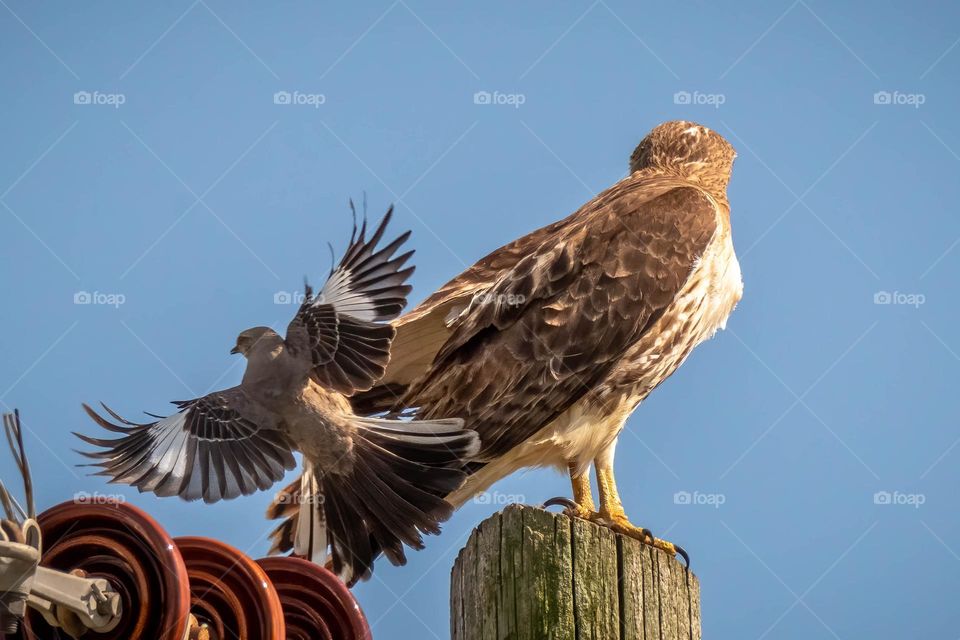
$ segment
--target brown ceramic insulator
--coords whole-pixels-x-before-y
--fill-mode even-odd
[[[170,536],[146,513],[127,503],[98,504],[67,502],[45,511],[38,519],[43,535],[42,565],[67,572],[81,571],[88,577],[106,579],[123,600],[121,622],[111,631],[104,633],[86,632],[83,640],[182,640],[186,632],[189,612],[189,586],[186,567]],[[20,633],[28,640],[69,640],[64,631],[51,628],[38,613],[30,611]]]
[[[287,640],[371,640],[372,636],[367,620],[352,593],[336,575],[323,567],[303,559],[292,557],[269,557],[257,561],[266,572],[279,594],[287,629]]]
[[[180,537],[175,540],[186,565],[190,583],[191,612],[200,621],[206,623],[217,640],[285,640],[285,630],[283,614],[279,597],[265,571],[244,553],[220,541],[201,537]]]

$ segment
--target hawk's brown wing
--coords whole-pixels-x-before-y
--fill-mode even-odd
[[[623,354],[652,326],[680,291],[717,229],[717,212],[711,200],[699,189],[672,182],[646,180],[635,175],[596,197],[538,247],[534,247],[510,269],[502,271],[494,284],[477,296],[452,324],[452,331],[426,375],[408,391],[403,404],[420,408],[419,417],[459,416],[482,437],[481,459],[496,458],[527,439],[600,383]]]
[[[457,315],[468,305],[475,294],[489,288],[501,274],[513,268],[521,258],[537,250],[546,240],[575,219],[575,215],[536,230],[492,252],[441,287],[410,311],[392,322],[397,332],[391,347],[391,358],[379,389],[375,388],[372,392],[355,400],[360,409],[363,402],[372,402],[371,409],[387,407],[399,400],[403,388],[424,374],[432,363],[436,354],[450,336],[449,318]]]
[[[553,243],[569,227],[576,224],[603,198],[618,193],[615,186],[584,207],[563,219],[535,230],[493,251],[441,287],[410,311],[392,322],[397,332],[391,347],[391,359],[379,386],[355,399],[358,409],[369,411],[380,410],[396,404],[406,387],[426,373],[437,353],[452,333],[450,319],[460,313],[476,294],[484,291],[493,285],[502,274],[514,268],[521,259],[537,252],[545,245]],[[651,197],[679,184],[675,178],[663,176],[640,178],[636,175],[626,178],[621,185],[641,178]]]
[[[538,249],[544,240],[572,222],[578,214],[574,214],[564,219],[538,229],[495,250],[487,255],[426,298],[412,310],[397,320],[394,324],[399,327],[406,325],[433,311],[436,307],[454,300],[462,300],[466,295],[468,300],[472,293],[487,288],[505,271],[512,269],[520,259]]]

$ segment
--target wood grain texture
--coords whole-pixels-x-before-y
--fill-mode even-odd
[[[663,552],[589,522],[527,506],[512,505],[481,523],[473,532],[454,564],[451,576],[451,637],[455,640],[701,640],[699,585],[696,576]]]

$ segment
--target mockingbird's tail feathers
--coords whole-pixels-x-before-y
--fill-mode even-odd
[[[374,559],[382,552],[395,565],[406,564],[404,544],[416,550],[423,548],[422,534],[439,534],[441,523],[450,517],[454,508],[442,497],[458,488],[466,478],[461,467],[479,450],[476,432],[464,430],[462,420],[401,421],[372,418],[355,418],[354,462],[346,473],[327,473],[307,463],[302,477],[277,494],[267,513],[267,518],[284,520],[272,534],[272,553],[292,552],[322,564],[329,558],[332,568],[350,585],[370,576]]]

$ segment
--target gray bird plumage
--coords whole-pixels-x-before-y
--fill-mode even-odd
[[[211,503],[267,489],[295,467],[294,450],[304,454],[304,476],[284,492],[278,507],[295,506],[298,517],[284,524],[274,538],[289,541],[273,550],[294,552],[322,563],[330,555],[334,569],[349,583],[369,576],[374,558],[382,551],[395,564],[405,564],[404,545],[422,549],[422,533],[439,533],[439,524],[449,517],[453,507],[441,497],[461,486],[465,476],[461,467],[478,449],[476,434],[455,417],[412,422],[356,416],[351,410],[349,396],[373,388],[385,371],[395,330],[389,323],[405,307],[413,266],[405,267],[414,251],[396,255],[409,231],[379,248],[392,213],[392,207],[367,240],[366,222],[352,234],[346,253],[316,296],[308,285],[304,301],[283,337],[265,326],[242,331],[232,352],[246,357],[247,367],[240,385],[192,400],[175,402],[179,412],[147,423],[131,423],[105,406],[115,425],[85,405],[86,411],[100,426],[121,436],[109,440],[76,434],[100,450],[84,453],[109,481],[130,484],[142,491]],[[278,517],[276,503],[267,516]]]

